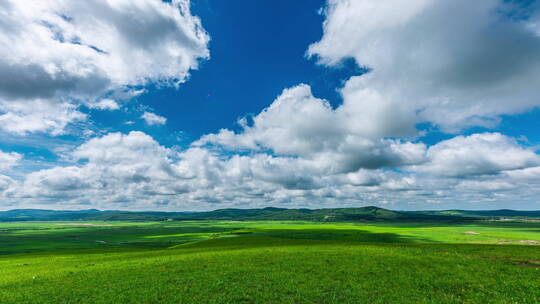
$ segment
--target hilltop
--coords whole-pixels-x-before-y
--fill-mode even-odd
[[[474,219],[483,215],[464,212],[459,213],[431,212],[400,212],[372,206],[353,208],[302,209],[293,209],[269,207],[258,209],[221,209],[205,212],[153,212],[103,211],[92,209],[88,210],[68,211],[32,209],[18,209],[0,212],[0,221],[68,221],[87,220],[128,221],[199,220],[294,220],[317,221],[346,221],[350,222],[361,221],[458,221]]]
[[[482,219],[540,219],[540,211],[519,211],[506,209],[496,210],[482,210],[478,211],[466,210],[420,211],[395,211],[378,207],[369,206],[356,208],[292,209],[271,207],[256,209],[236,209],[232,208],[201,212],[160,212],[154,211],[136,212],[108,210],[102,211],[94,209],[73,211],[32,209],[17,209],[0,212],[0,221],[74,221],[83,220],[124,221],[204,220],[290,220],[344,222],[386,221],[390,222],[401,221],[468,221]]]

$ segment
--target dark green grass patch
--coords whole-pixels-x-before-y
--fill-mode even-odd
[[[465,225],[405,224],[363,225],[342,223],[320,224],[309,222],[187,222],[183,223],[117,223],[112,226],[71,226],[35,223],[36,227],[0,225],[0,237],[16,246],[2,249],[10,254],[0,255],[0,303],[540,303],[540,245],[496,245],[501,238],[539,240],[538,226],[475,224]],[[104,240],[108,244],[94,243],[95,239]]]
[[[537,268],[525,267],[506,259],[509,255],[516,259],[538,257],[538,252],[524,246],[400,244],[349,244],[342,242],[282,239],[263,237],[240,237],[206,241],[171,250],[104,252],[100,254],[73,253],[65,254],[16,256],[9,260],[0,262],[2,275],[0,296],[4,303],[538,303],[540,299],[540,276]]]

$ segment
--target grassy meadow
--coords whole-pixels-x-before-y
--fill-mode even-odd
[[[166,221],[162,222],[24,222],[0,223],[0,303],[540,303],[540,240],[540,222],[504,222],[484,221],[465,223],[335,223],[272,221]]]

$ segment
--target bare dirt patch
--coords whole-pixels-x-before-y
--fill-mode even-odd
[[[57,224],[55,225],[64,226],[87,226],[104,227],[109,227],[113,225],[104,224],[100,224],[82,223],[60,223],[62,224]]]
[[[508,256],[507,257],[497,258],[481,258],[484,260],[499,262],[512,265],[525,267],[537,269],[537,270],[540,269],[540,260],[536,260],[532,259],[528,260],[522,260],[524,259]]]
[[[464,234],[469,235],[479,235],[480,233],[472,231],[467,231],[465,232],[464,233]]]
[[[502,241],[498,241],[497,244],[501,244],[518,243],[530,245],[540,245],[540,242],[535,240],[500,240]]]
[[[522,261],[516,262],[513,264],[520,266],[538,269],[540,269],[540,261],[536,260],[528,260],[526,261]]]

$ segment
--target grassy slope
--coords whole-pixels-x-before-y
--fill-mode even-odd
[[[498,210],[454,210],[432,211],[420,211],[406,212],[409,214],[439,215],[446,216],[474,217],[486,218],[540,218],[540,211],[521,211],[506,209],[502,209]]]
[[[167,219],[182,220],[298,220],[321,221],[442,221],[457,221],[470,220],[470,215],[466,216],[424,213],[404,213],[376,207],[347,208],[311,209],[268,208],[260,209],[221,209],[207,212],[185,213],[147,212],[100,211],[96,210],[66,211],[40,210],[25,209],[0,212],[0,221],[65,221],[70,220],[141,221],[162,221]]]
[[[536,303],[540,302],[540,263],[540,246],[457,244],[467,242],[495,242],[503,239],[540,240],[540,223],[481,223],[464,225],[402,224],[325,224],[306,222],[191,222],[187,223],[115,223],[110,226],[66,226],[55,223],[22,223],[0,224],[0,239],[18,248],[10,254],[0,256],[0,303]],[[39,252],[23,254],[16,253],[33,249],[36,242],[48,247]],[[477,235],[463,234],[468,231],[481,233]],[[108,244],[95,243],[97,237]],[[66,248],[94,248],[72,250]]]
[[[394,211],[382,208],[374,207],[348,208],[306,209],[296,209],[274,208],[269,207],[260,209],[222,209],[206,212],[183,213],[179,212],[136,212],[114,211],[83,210],[75,211],[64,211],[23,209],[0,212],[0,222],[19,221],[100,221],[161,221],[169,219],[178,220],[294,220],[335,222],[354,221],[364,222],[368,221],[389,222],[406,221],[425,222],[436,221],[457,222],[470,221],[484,218],[540,218],[540,211],[493,210],[489,211],[448,210],[442,211]]]
[[[80,226],[76,223],[66,222],[36,222],[0,223],[0,254],[45,251],[64,249],[135,248],[166,248],[182,243],[219,237],[229,237],[246,234],[260,236],[315,239],[342,240],[349,242],[403,242],[454,243],[494,243],[512,240],[533,240],[540,241],[540,223],[518,222],[480,222],[455,224],[443,223],[327,223],[292,221],[244,221],[240,222],[226,221],[192,221],[183,222],[86,222],[95,226]]]

